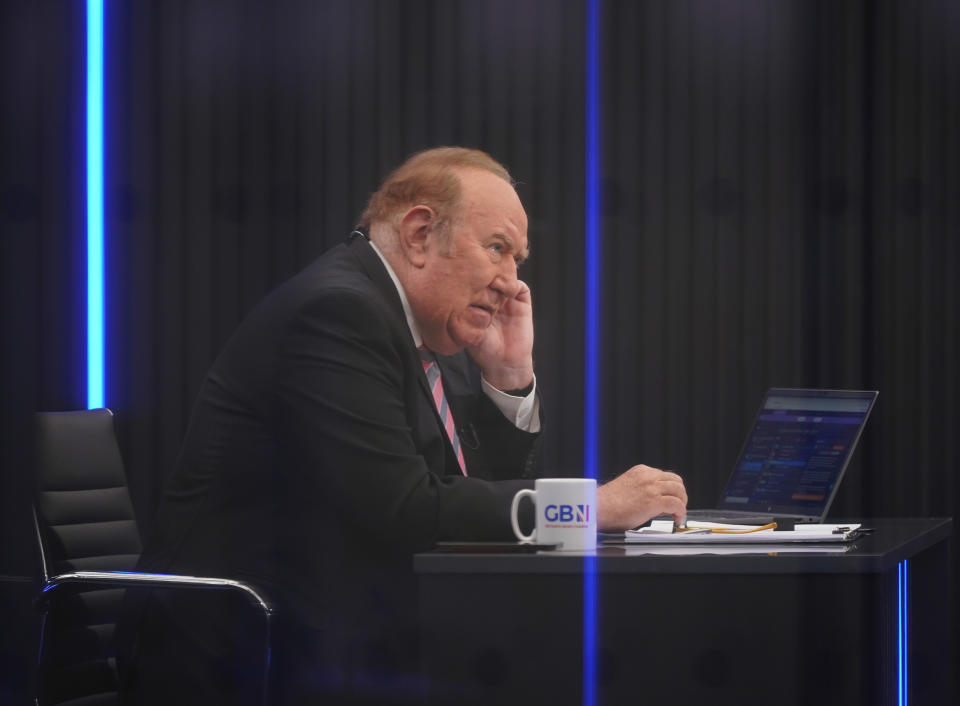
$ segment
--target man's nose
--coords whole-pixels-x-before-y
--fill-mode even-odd
[[[491,287],[507,299],[513,299],[519,292],[520,286],[517,274],[517,265],[511,258],[508,264],[504,266],[491,283]]]

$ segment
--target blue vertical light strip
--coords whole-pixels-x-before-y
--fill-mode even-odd
[[[584,461],[586,475],[596,478],[598,469],[599,382],[600,294],[599,287],[601,266],[600,219],[601,214],[599,177],[600,171],[600,133],[599,12],[600,0],[588,0],[587,11],[586,137],[585,252],[585,391]]]
[[[908,561],[904,560],[898,564],[897,610],[898,640],[897,648],[898,698],[898,706],[907,706],[909,695],[908,689],[909,679],[909,664],[908,659],[909,649],[908,600]]]
[[[600,237],[601,199],[599,180],[600,163],[600,0],[587,0],[586,74],[585,139],[585,366],[584,469],[585,476],[596,479],[598,475],[599,384],[600,303],[601,242]],[[590,555],[584,561],[583,652],[583,685],[582,702],[584,706],[593,706],[596,702],[597,640],[597,588],[596,555]]]
[[[897,565],[897,672],[897,703],[902,706],[903,702],[903,597],[903,564],[902,562]]]
[[[909,608],[909,596],[908,571],[909,561],[903,560],[903,620],[904,632],[903,636],[904,664],[904,693],[903,706],[907,706],[909,699],[909,645],[910,645],[908,616]]]
[[[86,229],[87,261],[86,275],[87,295],[87,407],[91,409],[104,406],[105,348],[104,285],[104,149],[104,0],[87,0],[86,11]]]

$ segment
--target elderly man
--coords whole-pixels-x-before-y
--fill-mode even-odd
[[[267,297],[246,319],[214,364],[201,388],[178,463],[160,504],[156,534],[145,553],[142,569],[235,577],[261,585],[278,601],[283,627],[277,635],[277,700],[296,704],[321,695],[328,703],[416,701],[415,596],[410,555],[441,540],[511,540],[509,509],[512,496],[539,475],[540,410],[532,359],[533,335],[531,291],[517,274],[528,253],[526,215],[506,170],[485,153],[461,148],[439,148],[416,154],[390,175],[371,199],[356,232]],[[149,603],[141,623],[135,678],[140,704],[196,694],[205,703],[236,702],[238,695],[226,693],[236,676],[228,674],[237,630],[215,601],[180,605],[177,597],[158,597]],[[597,514],[600,529],[625,529],[664,512],[683,518],[687,497],[680,477],[639,465],[598,489]]]

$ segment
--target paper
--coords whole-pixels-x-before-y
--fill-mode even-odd
[[[622,547],[625,555],[674,556],[701,556],[710,555],[719,556],[750,555],[771,555],[813,553],[844,553],[851,550],[854,545],[847,543],[825,543],[803,544],[798,543],[778,544],[752,544],[740,543],[735,545],[705,544],[686,543],[681,545],[674,544],[632,543]]]
[[[857,537],[860,524],[847,523],[843,524],[821,524],[797,525],[793,531],[779,531],[768,529],[740,534],[734,533],[709,533],[693,531],[669,533],[642,531],[647,528],[625,531],[624,538],[629,543],[688,544],[781,544],[802,542],[811,543],[826,543],[847,542]],[[747,525],[736,525],[702,522],[690,522],[687,527],[698,529],[752,529]]]

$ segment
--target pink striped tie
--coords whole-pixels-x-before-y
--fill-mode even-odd
[[[433,398],[434,402],[454,450],[463,475],[467,475],[464,459],[459,439],[456,430],[452,413],[446,401],[443,389],[440,370],[435,360],[434,354],[426,348],[420,348],[419,351],[423,367]]]

